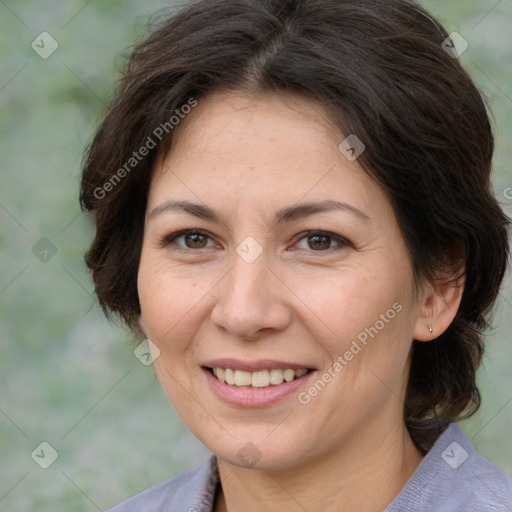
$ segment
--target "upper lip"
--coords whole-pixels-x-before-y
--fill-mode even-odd
[[[224,358],[220,359],[210,360],[203,363],[202,366],[210,368],[226,368],[251,372],[273,369],[291,369],[295,370],[302,369],[315,369],[306,364],[304,364],[273,360],[266,360],[244,361],[232,358]]]

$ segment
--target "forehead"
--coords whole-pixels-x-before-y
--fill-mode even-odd
[[[217,157],[222,153],[227,158],[231,155],[239,156],[240,149],[247,149],[246,158],[256,160],[258,155],[255,150],[260,149],[259,144],[266,145],[268,150],[283,152],[290,149],[306,152],[312,150],[311,143],[315,142],[316,149],[328,153],[337,150],[337,141],[341,135],[323,106],[317,101],[290,94],[263,92],[254,94],[225,91],[219,91],[206,96],[198,101],[198,105],[182,120],[173,132],[173,138],[171,150],[164,158],[175,160],[205,155],[205,150],[213,157]],[[310,143],[303,147],[302,142],[307,139]]]
[[[328,199],[350,201],[359,209],[376,210],[389,209],[389,203],[383,191],[366,173],[356,160],[351,161],[337,148],[346,137],[332,121],[322,104],[309,99],[272,93],[246,95],[230,92],[214,93],[199,101],[197,106],[177,127],[170,151],[158,161],[152,181],[148,209],[163,201],[171,199],[190,199],[222,208],[234,203],[256,208],[264,206],[275,211],[279,205],[294,203],[303,199],[309,201]]]

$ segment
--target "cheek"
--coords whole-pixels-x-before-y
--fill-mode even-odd
[[[411,342],[414,311],[409,303],[411,282],[406,272],[393,272],[394,266],[386,267],[387,272],[378,272],[373,269],[345,269],[336,276],[329,279],[308,281],[304,280],[294,291],[300,297],[304,297],[309,310],[315,314],[309,314],[308,327],[330,356],[326,362],[328,367],[342,356],[343,374],[341,381],[357,381],[364,388],[373,387],[370,383],[379,379],[394,385],[402,372]]]
[[[176,332],[182,329],[184,325],[190,322],[189,318],[194,316],[205,292],[204,288],[207,284],[202,284],[198,279],[180,276],[176,269],[169,268],[166,264],[152,259],[143,255],[141,259],[138,276],[138,292],[145,332],[149,337],[153,336],[156,340],[164,341],[168,338],[174,337]]]
[[[348,268],[318,279],[313,278],[303,279],[295,283],[294,291],[314,315],[317,324],[336,338],[348,339],[358,335],[363,330],[378,321],[381,314],[385,314],[399,298],[400,294],[393,282],[382,275],[377,276],[366,270]]]
[[[183,390],[190,387],[197,368],[193,365],[194,337],[198,327],[197,315],[201,313],[201,299],[206,293],[194,278],[184,278],[174,269],[169,268],[168,264],[142,255],[138,277],[138,290],[141,309],[141,317],[147,337],[159,348],[160,354],[154,361],[154,367],[162,387],[170,400],[180,411],[188,403],[189,397]]]

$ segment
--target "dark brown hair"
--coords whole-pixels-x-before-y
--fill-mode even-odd
[[[85,260],[93,276],[99,302],[106,314],[116,313],[136,332],[140,308],[137,290],[137,277],[149,185],[156,158],[171,148],[173,131],[172,116],[182,116],[183,107],[218,89],[254,92],[262,90],[295,94],[322,102],[343,134],[354,134],[367,146],[359,161],[366,171],[389,195],[407,244],[417,280],[435,280],[446,265],[456,265],[455,248],[465,264],[465,287],[460,308],[451,326],[432,343],[413,342],[411,367],[404,413],[406,422],[438,416],[454,420],[478,410],[480,398],[474,375],[483,355],[483,331],[488,325],[488,316],[499,290],[508,262],[508,221],[492,194],[490,181],[493,135],[483,98],[453,53],[446,51],[447,31],[415,2],[406,0],[198,0],[162,22],[132,52],[117,93],[89,149],[84,166],[80,197],[82,209],[93,212],[97,232]],[[139,148],[152,147],[141,158]]]

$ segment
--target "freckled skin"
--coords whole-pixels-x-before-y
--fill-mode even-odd
[[[146,221],[138,280],[142,328],[162,353],[154,364],[162,386],[186,426],[218,456],[222,475],[233,474],[224,487],[228,505],[230,494],[259,496],[257,486],[273,488],[264,471],[269,471],[296,491],[306,503],[321,503],[325,510],[341,510],[337,495],[344,490],[357,497],[356,475],[369,488],[384,489],[365,501],[366,510],[379,510],[393,498],[421,460],[404,427],[402,411],[411,341],[425,325],[424,293],[413,299],[413,276],[408,253],[388,198],[356,162],[349,162],[337,149],[345,136],[333,128],[321,107],[303,99],[267,93],[249,97],[219,92],[201,101],[177,129],[172,151],[158,162],[149,195],[148,212],[169,199],[204,203],[220,213],[223,222],[218,224],[186,214],[166,213]],[[318,371],[317,378],[348,350],[359,333],[372,326],[397,302],[403,308],[307,405],[301,405],[295,395],[263,410],[241,409],[220,401],[208,386],[200,365],[209,358],[230,357],[241,359],[274,359],[301,363]],[[331,211],[277,226],[272,223],[275,210],[298,203],[328,199],[346,202],[365,213],[367,220],[347,212]],[[209,233],[208,248],[186,248],[186,236],[163,248],[158,242],[182,229],[199,229]],[[334,237],[329,250],[323,252],[296,236],[307,230],[322,230],[347,239],[351,243],[338,245]],[[264,248],[262,254],[250,265],[235,253],[237,245],[250,235]],[[262,452],[249,480],[237,452],[250,441]],[[224,507],[225,495],[220,496],[218,510]],[[298,507],[282,498],[281,506]],[[243,510],[256,506],[245,503]]]

